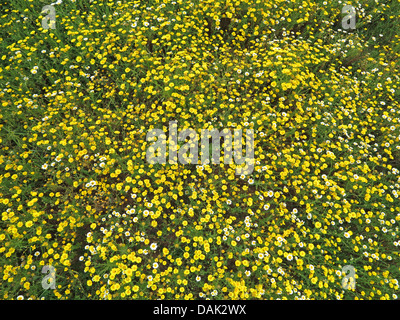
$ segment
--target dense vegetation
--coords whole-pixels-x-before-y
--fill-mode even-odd
[[[299,1],[231,0],[59,1],[53,5],[56,11],[56,29],[42,29],[45,1],[13,0],[0,5],[0,298],[6,299],[397,299],[400,273],[399,245],[400,199],[400,88],[399,83],[400,1]],[[179,129],[253,129],[255,134],[255,167],[251,175],[235,175],[236,164],[149,164],[146,160],[147,132],[155,127],[168,132],[168,122],[177,119]],[[343,5],[352,4],[356,11],[356,29],[342,29]],[[42,268],[48,264],[56,268],[56,289],[44,289]],[[348,290],[342,286],[345,264],[355,267],[356,288]]]

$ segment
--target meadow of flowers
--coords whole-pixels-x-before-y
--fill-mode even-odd
[[[56,28],[44,29],[42,8],[51,3],[41,0],[5,0],[0,6],[0,299],[398,299],[400,272],[400,142],[400,1],[362,0],[347,1],[295,0],[220,0],[56,1]],[[171,120],[177,120],[180,128],[209,129],[253,129],[255,166],[250,175],[235,175],[236,164],[150,164],[146,161],[147,131],[157,128],[167,131]],[[356,12],[356,30],[342,29],[343,5],[353,5]],[[44,289],[42,267],[51,265],[56,271],[55,289]],[[343,288],[346,264],[354,267],[356,288]]]

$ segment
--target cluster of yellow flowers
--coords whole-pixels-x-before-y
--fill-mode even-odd
[[[0,275],[2,279],[0,298],[11,299],[397,299],[400,273],[399,240],[400,202],[400,135],[399,36],[400,2],[352,1],[357,13],[357,28],[355,32],[340,30],[342,4],[314,1],[217,0],[69,1],[55,4],[57,29],[43,30],[40,4],[21,0],[19,5],[6,3],[0,21],[0,103]],[[212,130],[253,128],[255,167],[251,175],[235,175],[235,164],[219,164],[150,164],[146,161],[147,131],[157,128],[167,131],[170,120],[177,120],[180,127]],[[48,264],[56,268],[56,289],[43,289],[41,269]],[[344,265],[354,266],[356,287],[350,290],[342,287]],[[386,25],[387,34],[371,33]]]

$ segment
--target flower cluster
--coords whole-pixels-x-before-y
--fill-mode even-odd
[[[400,4],[395,1],[352,1],[357,13],[357,32],[341,29],[341,3],[293,0],[289,1],[233,0],[55,1],[57,29],[43,29],[40,2],[20,0],[3,4],[0,19],[0,197],[0,275],[2,279],[1,299],[388,299],[397,299],[400,275],[399,236],[400,208],[400,130],[399,39]],[[180,127],[203,129],[253,129],[255,166],[251,175],[235,175],[236,164],[219,164],[148,164],[146,133],[153,128],[168,130],[168,122],[177,119]],[[43,289],[41,269],[48,264],[56,269],[56,289]],[[355,267],[355,289],[342,288],[346,264]]]

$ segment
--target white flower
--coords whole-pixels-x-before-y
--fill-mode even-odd
[[[157,243],[153,243],[150,245],[150,249],[152,250],[156,250],[157,248]]]

